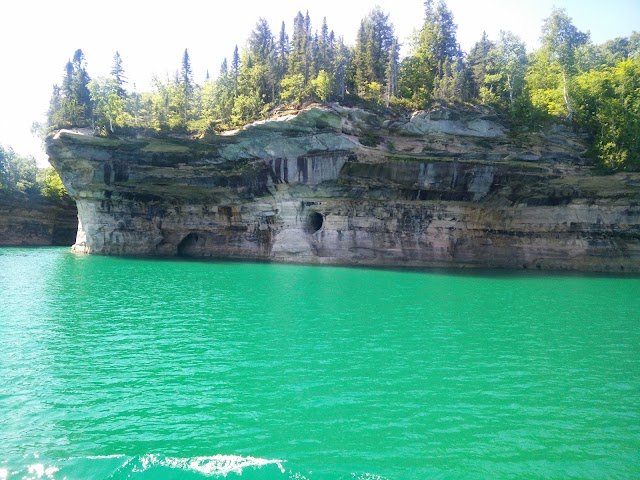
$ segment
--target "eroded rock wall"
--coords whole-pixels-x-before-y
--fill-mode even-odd
[[[57,201],[39,197],[32,197],[18,193],[12,195],[8,194],[0,194],[0,246],[69,246],[73,244],[76,236],[78,222],[77,211],[74,202]]]
[[[178,255],[324,264],[431,267],[488,267],[640,272],[640,175],[631,173],[598,177],[579,153],[584,147],[579,138],[564,132],[550,131],[511,138],[494,117],[482,112],[430,112],[388,122],[363,111],[339,107],[310,109],[295,115],[253,125],[233,134],[197,140],[181,138],[97,138],[63,131],[48,141],[48,152],[67,189],[77,201],[80,223],[74,251],[112,255]],[[377,139],[378,145],[366,147],[361,144],[363,137]]]

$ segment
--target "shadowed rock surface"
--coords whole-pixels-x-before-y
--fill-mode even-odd
[[[479,108],[460,110],[441,109],[416,113],[410,118],[381,118],[367,111],[335,106],[313,107],[294,114],[250,125],[242,130],[195,140],[187,137],[96,137],[62,130],[48,139],[47,151],[71,196],[77,201],[80,225],[74,251],[111,255],[179,255],[320,264],[433,267],[487,267],[579,270],[584,271],[640,271],[640,173],[596,175],[590,162],[581,157],[587,146],[580,137],[560,127],[524,134],[513,135],[490,110]]]
[[[76,206],[73,201],[56,200],[38,196],[30,196],[18,193],[12,195],[0,193],[0,246],[68,246],[73,244],[76,237],[78,219]]]

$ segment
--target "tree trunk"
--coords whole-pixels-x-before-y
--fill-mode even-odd
[[[568,113],[567,117],[571,121],[573,118],[574,111],[571,105],[569,96],[567,88],[567,82],[566,73],[563,69],[563,95],[567,109]]]

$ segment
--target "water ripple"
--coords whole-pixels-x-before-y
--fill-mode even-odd
[[[640,476],[640,279],[608,277],[459,275],[270,265],[160,261],[73,256],[61,249],[0,249],[0,433],[0,480],[19,478],[197,478],[241,475],[245,478],[354,479],[495,478],[632,478]]]

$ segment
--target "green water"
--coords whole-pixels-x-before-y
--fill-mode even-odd
[[[19,478],[191,479],[224,477],[251,479],[640,478],[640,280],[636,278],[411,272],[257,264],[162,261],[75,256],[60,248],[44,249],[0,249],[0,480]]]

